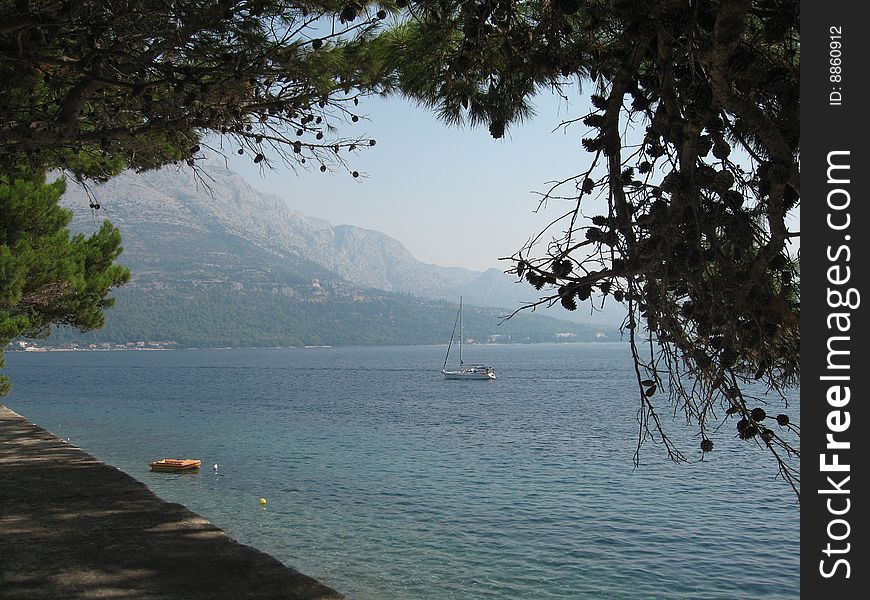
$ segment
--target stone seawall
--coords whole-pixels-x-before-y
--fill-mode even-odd
[[[236,542],[215,525],[181,505],[163,501],[139,481],[58,438],[0,404],[0,600],[52,600],[114,598],[129,600],[333,600],[345,596],[254,548]]]

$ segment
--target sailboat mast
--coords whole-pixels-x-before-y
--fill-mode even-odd
[[[459,328],[460,332],[459,341],[459,358],[460,360],[459,363],[461,367],[463,365],[462,350],[463,329],[462,324],[462,296],[460,297],[459,318]]]
[[[461,310],[457,312],[457,313],[447,350],[444,363],[442,370],[446,369],[452,344],[455,338],[458,323],[460,318]]]

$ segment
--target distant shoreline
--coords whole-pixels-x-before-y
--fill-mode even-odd
[[[24,349],[14,348],[7,348],[6,352],[36,353],[49,352],[99,352],[122,351],[165,351],[183,349],[187,348],[101,348],[74,348],[52,347],[29,347]]]
[[[301,350],[320,349],[347,348],[411,347],[420,346],[447,347],[448,343],[439,343],[435,344],[399,344],[377,345],[315,345],[293,346],[239,346],[189,347],[184,346],[166,347],[125,347],[121,345],[107,348],[70,347],[30,346],[24,348],[9,346],[5,349],[6,352],[21,353],[68,352],[118,352],[136,351],[233,350],[273,349],[297,349]],[[571,340],[536,342],[473,342],[467,344],[473,346],[527,346],[550,345],[556,346],[582,344],[590,345],[628,343],[627,340],[602,339],[594,341],[582,340],[575,341]]]

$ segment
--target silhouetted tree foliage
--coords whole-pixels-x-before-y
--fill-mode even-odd
[[[40,168],[62,167],[80,178],[105,179],[125,168],[148,169],[183,159],[192,165],[204,146],[203,132],[223,133],[222,152],[247,153],[256,164],[279,157],[293,166],[309,160],[332,167],[345,165],[338,152],[375,144],[368,139],[340,138],[336,128],[340,123],[355,121],[360,90],[369,89],[381,73],[370,33],[387,13],[360,1],[310,0],[25,0],[0,2],[0,76],[5,81],[0,96],[0,163],[26,164]]]
[[[486,125],[494,138],[502,137],[510,124],[532,116],[531,97],[546,87],[567,95],[567,82],[577,81],[590,91],[591,112],[563,125],[579,122],[588,130],[581,140],[588,159],[582,172],[555,183],[542,197],[542,202],[566,201],[571,207],[512,257],[511,271],[543,293],[539,304],[560,302],[568,311],[601,298],[626,304],[625,326],[634,357],[639,394],[640,444],[650,436],[664,444],[674,459],[684,458],[662,429],[657,399],[663,394],[698,427],[701,451],[713,450],[713,437],[729,431],[772,451],[783,477],[798,491],[796,429],[786,414],[771,418],[761,405],[799,381],[799,272],[786,218],[799,205],[799,6],[797,0],[600,0],[421,0],[408,3],[409,20],[390,32],[401,92],[439,113],[447,122]],[[712,425],[720,410],[733,418],[736,429],[718,430]]]

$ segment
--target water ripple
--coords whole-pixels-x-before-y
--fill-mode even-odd
[[[290,349],[141,353],[130,352],[9,354],[7,370],[17,385],[7,404],[42,425],[144,481],[162,497],[191,506],[244,543],[252,544],[358,600],[545,599],[787,600],[798,596],[799,512],[784,482],[772,480],[769,469],[741,469],[753,447],[724,439],[706,461],[689,465],[673,465],[653,445],[645,449],[642,468],[633,469],[637,402],[625,345],[485,346],[468,349],[498,367],[495,382],[444,382],[438,374],[443,347]],[[221,468],[189,477],[167,477],[147,472],[147,460],[163,455],[196,456]],[[256,500],[269,498],[264,510]]]

